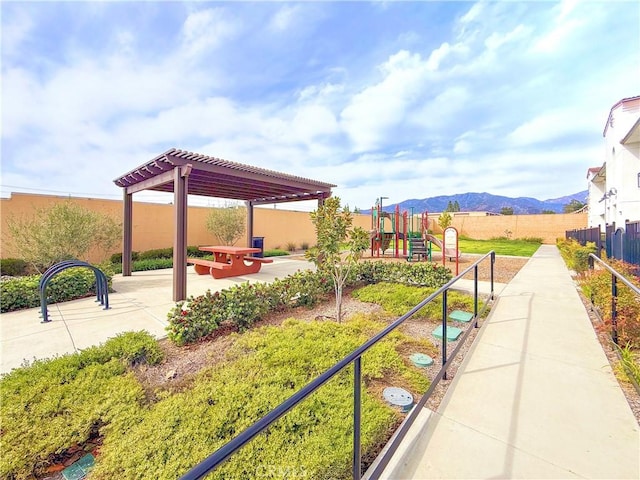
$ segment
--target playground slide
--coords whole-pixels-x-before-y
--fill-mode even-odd
[[[443,246],[442,241],[438,238],[430,234],[424,234],[426,241],[430,241],[438,247],[443,251]],[[451,258],[459,258],[461,255],[460,249],[456,252],[454,248],[447,248],[445,252],[445,256]]]

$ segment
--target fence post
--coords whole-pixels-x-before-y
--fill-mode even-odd
[[[353,443],[353,466],[353,480],[360,480],[361,476],[361,403],[361,357],[357,357],[354,361],[354,420]]]
[[[444,370],[443,380],[447,380],[447,372],[445,367],[447,360],[447,296],[448,290],[444,290],[443,294],[442,303],[442,363]]]
[[[618,342],[617,319],[617,279],[616,275],[612,274],[612,295],[611,308],[612,326],[612,337],[613,341],[617,346]]]

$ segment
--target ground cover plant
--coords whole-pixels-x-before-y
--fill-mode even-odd
[[[353,291],[351,295],[361,301],[380,304],[386,312],[392,315],[401,316],[437,290],[436,288],[404,285],[383,282],[366,286]],[[474,308],[472,296],[451,290],[447,293],[447,311],[459,310],[473,312]],[[413,318],[427,318],[436,320],[442,318],[442,296],[440,295],[417,312]],[[482,310],[482,303],[479,299],[478,309]]]
[[[56,462],[56,458],[74,445],[82,446],[93,437],[106,434],[113,427],[128,428],[130,420],[138,418],[144,397],[144,391],[128,369],[130,365],[145,362],[153,364],[161,360],[162,354],[154,338],[144,332],[130,332],[118,336],[99,346],[89,348],[77,354],[67,355],[50,360],[39,360],[14,370],[0,379],[0,410],[2,421],[2,433],[0,437],[0,477],[10,479],[26,479],[44,472],[49,465]]]
[[[149,409],[128,430],[116,430],[105,439],[99,461],[92,475],[94,479],[119,478],[176,478],[272,409],[382,328],[384,325],[362,316],[344,323],[288,320],[280,327],[264,327],[239,336],[226,362],[202,371],[191,388],[163,399]],[[232,457],[208,478],[282,478],[282,472],[294,469],[293,478],[348,478],[350,473],[353,372],[347,370],[318,391]],[[404,361],[397,351],[405,341],[426,352],[433,347],[427,342],[419,343],[397,332],[363,357],[364,386],[369,387],[385,379],[393,379],[416,393],[425,391],[429,383],[425,375]],[[363,393],[363,451],[365,455],[386,441],[387,435],[400,419],[399,414],[366,388]]]
[[[180,390],[160,390],[149,399],[129,369],[130,365],[146,361],[153,364],[161,359],[157,343],[147,335],[129,333],[78,354],[36,363],[14,371],[0,380],[3,433],[0,438],[3,454],[0,464],[2,478],[25,479],[36,473],[42,473],[68,449],[99,436],[101,444],[91,479],[132,478],[145,479],[176,478],[215,450],[385,326],[373,317],[357,315],[347,322],[287,320],[282,326],[268,326],[234,337],[235,343],[223,362],[205,369]],[[353,372],[347,369],[255,439],[208,478],[282,478],[282,472],[310,478],[348,478],[350,473]],[[430,383],[426,374],[406,361],[407,350],[434,355],[434,346],[427,340],[416,340],[396,331],[363,357],[363,453],[365,458],[372,458],[402,418],[399,412],[384,403],[380,395],[382,386],[390,384],[408,389],[417,395],[425,391]]]

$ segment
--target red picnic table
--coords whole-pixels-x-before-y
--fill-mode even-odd
[[[259,253],[262,249],[247,247],[221,246],[200,246],[199,250],[210,252],[214,254],[214,260],[210,260],[198,258],[187,258],[187,263],[192,263],[197,274],[201,275],[208,274],[217,279],[235,276],[240,276],[259,272],[263,263],[272,263],[273,259],[266,259],[253,256],[250,254]]]

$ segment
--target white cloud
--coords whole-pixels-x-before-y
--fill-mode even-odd
[[[405,118],[408,112],[428,88],[428,75],[435,62],[423,61],[420,55],[403,50],[389,57],[388,61],[379,66],[380,71],[385,75],[381,81],[366,88],[352,97],[349,104],[344,108],[341,114],[342,125],[352,140],[356,151],[363,151],[374,149],[385,141],[391,129],[400,125]]]
[[[34,20],[24,11],[13,12],[10,16],[10,22],[3,22],[1,35],[2,47],[2,56],[13,57],[18,55],[24,42],[29,39],[34,27]],[[3,16],[8,14],[4,11]]]
[[[545,144],[574,134],[578,134],[582,133],[592,125],[591,120],[588,115],[577,115],[575,110],[564,109],[552,111],[539,115],[519,126],[508,135],[508,139],[511,144],[515,146],[529,146],[537,144]]]
[[[286,5],[278,9],[278,10],[271,18],[269,24],[269,29],[278,32],[289,29],[295,22],[300,11],[300,7],[296,5]]]
[[[239,28],[235,21],[221,8],[202,10],[189,14],[184,23],[182,29],[182,36],[183,46],[186,54],[193,57],[198,56],[211,50],[219,46],[238,32]]]

